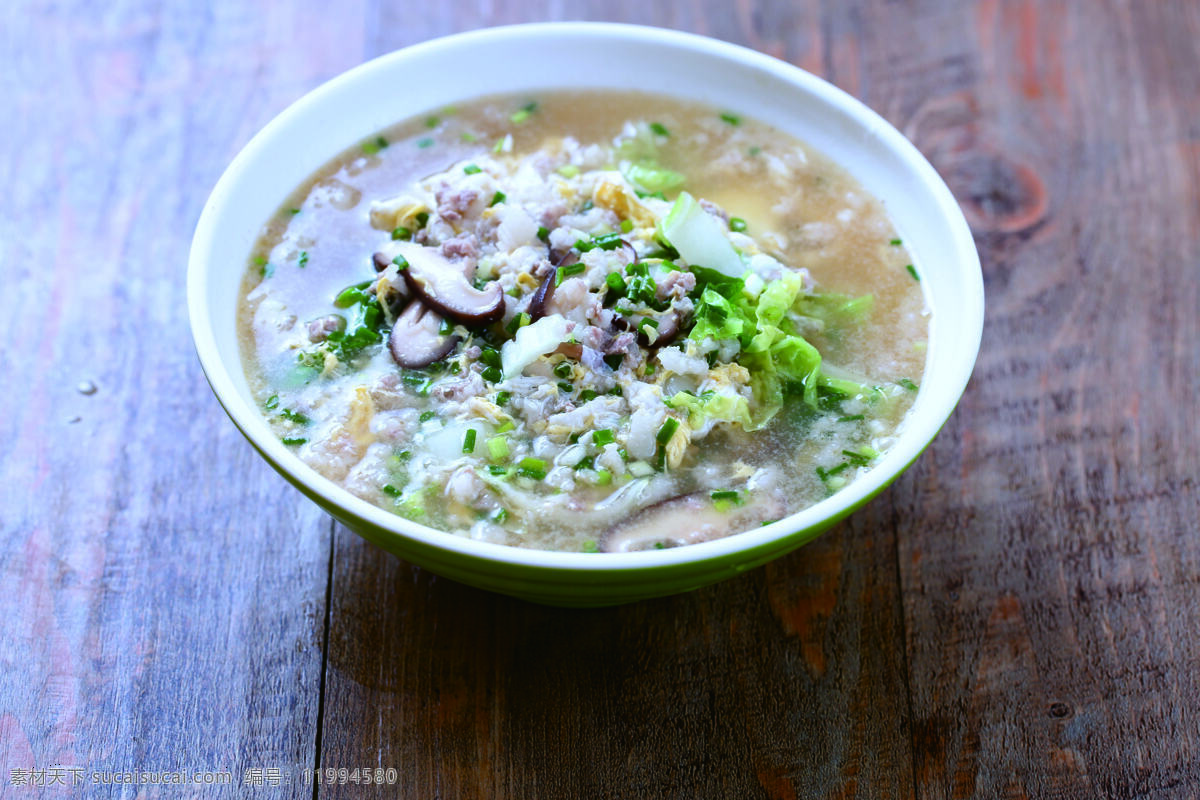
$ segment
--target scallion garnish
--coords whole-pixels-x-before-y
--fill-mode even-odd
[[[436,417],[436,412],[431,410],[423,412],[419,415],[419,422],[423,423],[433,419]]]
[[[468,175],[477,174],[482,172],[481,168],[476,165],[472,163],[467,165],[463,168],[463,172]]]
[[[475,449],[477,433],[474,428],[470,428],[465,432],[462,450],[463,454],[469,454],[473,453]]]
[[[720,115],[720,119],[731,125],[736,126],[741,123],[741,117],[730,112],[722,112]]]
[[[671,440],[679,427],[680,423],[675,417],[668,417],[656,434],[656,440],[658,444],[665,445]]]
[[[614,442],[615,438],[611,429],[598,429],[593,431],[592,438],[595,445],[600,447]]]
[[[290,437],[285,437],[280,440],[284,445],[291,446],[301,445],[307,442],[307,438],[300,437],[296,438]]]
[[[499,368],[493,366],[489,366],[481,371],[481,377],[485,380],[491,383],[498,383],[502,381],[503,375]]]
[[[399,226],[392,231],[391,238],[394,240],[410,240],[412,237],[412,231],[408,228],[403,226]]]
[[[732,217],[729,221],[729,227],[732,232],[744,232],[747,228],[747,224],[744,219],[737,217]]]
[[[507,198],[505,193],[501,191],[496,191],[489,205],[489,207],[505,202]]]
[[[487,446],[490,458],[495,461],[499,461],[509,456],[510,450],[507,439],[504,435],[499,435],[491,437],[487,441]]]
[[[561,266],[557,268],[555,287],[561,285],[564,279],[569,276],[580,274],[586,271],[586,265],[578,262],[577,263]]]
[[[537,230],[537,236],[540,240],[544,242],[548,242],[549,235],[550,231],[544,226],[539,226]]]
[[[547,462],[542,459],[534,457],[525,457],[518,463],[517,468],[518,474],[538,480],[544,479],[546,475]]]
[[[669,130],[665,126],[658,122],[652,122],[649,127],[653,133],[659,136],[668,137],[670,136]]]
[[[907,264],[906,269],[914,280],[920,281],[919,275],[914,265],[912,264]]]
[[[501,391],[496,394],[495,404],[503,406],[507,404],[512,394],[508,391]]]
[[[402,494],[402,490],[391,484],[384,484],[381,488],[382,492],[387,495],[393,497],[398,497]]]

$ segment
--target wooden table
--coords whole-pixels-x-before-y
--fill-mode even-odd
[[[109,3],[19,1],[5,5],[0,44],[0,251],[3,397],[0,410],[0,797],[660,797],[1183,798],[1200,794],[1200,403],[1200,3],[1005,0],[902,2],[487,2]],[[233,155],[262,124],[309,88],[373,55],[459,29],[552,18],[615,19],[697,31],[753,46],[822,75],[872,105],[910,136],[946,178],[969,215],[983,258],[989,317],[974,381],[937,442],[887,493],[814,544],[739,579],[683,596],[594,612],[548,609],[458,586],[395,559],[336,525],[267,468],[224,417],[197,367],[185,314],[184,267],[192,229],[208,192]],[[226,771],[229,785],[164,789],[92,785],[95,771]],[[396,788],[311,784],[306,768],[395,768]]]

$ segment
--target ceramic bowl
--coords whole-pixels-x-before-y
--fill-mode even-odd
[[[434,40],[382,56],[324,83],[281,113],[248,143],[221,177],[202,212],[193,241],[188,270],[189,313],[198,354],[213,391],[237,427],[279,473],[338,520],[373,543],[439,575],[479,587],[549,604],[586,606],[614,604],[695,589],[753,568],[799,547],[879,493],[919,456],[952,412],[972,372],[983,324],[983,288],[978,256],[965,219],[947,187],[915,147],[876,113],[829,83],[774,58],[717,40],[660,29],[612,24],[562,23],[493,28]],[[913,409],[896,442],[874,468],[828,499],[772,524],[723,539],[675,549],[619,554],[594,554],[536,551],[481,542],[424,527],[371,505],[320,476],[277,440],[254,404],[239,354],[236,320],[239,287],[250,250],[264,223],[296,186],[343,149],[400,120],[485,95],[555,89],[615,89],[633,87],[732,109],[788,131],[845,167],[884,204],[916,262],[933,319],[925,375]]]

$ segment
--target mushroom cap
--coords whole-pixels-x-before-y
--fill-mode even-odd
[[[394,249],[408,264],[400,270],[411,291],[428,306],[444,316],[466,324],[486,324],[501,318],[504,312],[504,295],[499,282],[491,282],[482,290],[476,289],[467,277],[466,270],[473,270],[474,262],[451,262],[437,250],[414,243],[405,242],[394,245]]]
[[[408,368],[422,368],[444,357],[458,345],[459,336],[441,333],[442,318],[419,300],[413,300],[396,320],[389,337],[389,349],[394,359],[400,366]]]

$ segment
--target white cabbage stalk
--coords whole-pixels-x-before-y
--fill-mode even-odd
[[[521,374],[526,367],[540,357],[553,351],[565,341],[570,324],[564,317],[558,314],[553,314],[544,317],[529,325],[518,329],[514,339],[504,343],[501,349],[502,368],[506,380]]]

